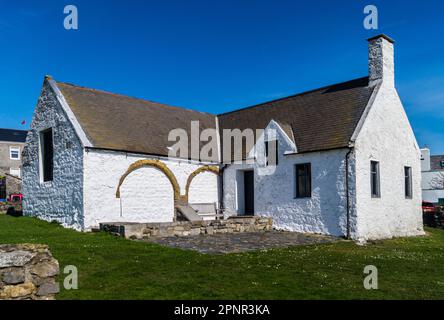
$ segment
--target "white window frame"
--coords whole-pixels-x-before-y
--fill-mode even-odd
[[[11,147],[9,148],[10,156],[10,160],[19,160],[17,161],[21,160],[21,152],[20,147]],[[17,158],[12,157],[12,152],[17,152],[18,156]]]
[[[21,178],[21,169],[19,168],[10,168],[10,174],[17,177]],[[14,174],[17,173],[19,174]]]

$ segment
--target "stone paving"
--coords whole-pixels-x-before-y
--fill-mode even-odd
[[[203,235],[183,237],[151,237],[142,241],[152,242],[171,247],[198,251],[202,253],[214,254],[237,253],[249,251],[262,250],[277,248],[283,248],[300,245],[304,245],[328,243],[338,241],[338,238],[320,235],[306,234],[292,232],[278,231],[269,231],[265,232],[253,232],[241,233],[223,234]]]

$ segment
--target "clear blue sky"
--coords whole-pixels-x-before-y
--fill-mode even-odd
[[[227,0],[135,1],[101,1],[95,0],[51,1],[47,0],[9,1],[1,0],[0,21],[0,127],[28,128],[45,73],[50,74],[57,80],[213,113],[219,113],[334,83],[367,75],[367,38],[383,31],[396,40],[396,76],[397,86],[420,145],[428,144],[434,153],[444,153],[444,1],[401,1],[393,0],[379,1],[339,0],[335,1]],[[368,31],[363,28],[363,7],[368,4],[375,4],[379,10],[379,31]],[[79,31],[68,31],[63,28],[63,9],[66,4],[75,4],[79,11]],[[22,120],[28,121],[24,127],[20,124]]]

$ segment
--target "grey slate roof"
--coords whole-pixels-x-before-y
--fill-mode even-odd
[[[444,162],[444,155],[434,155],[436,156],[431,156],[431,171],[444,171],[444,167],[442,166],[441,165],[442,162]]]
[[[94,147],[98,148],[163,156],[168,156],[168,148],[176,142],[169,142],[168,137],[170,130],[179,128],[186,129],[190,138],[191,121],[199,121],[201,130],[216,127],[216,120],[214,115],[161,104],[154,102],[68,84],[57,82],[58,87],[64,96],[74,114]]]
[[[347,147],[351,138],[375,88],[368,86],[368,77],[333,85],[243,109],[219,115],[219,125],[221,130],[225,128],[238,128],[242,130],[247,128],[258,129],[264,129],[270,121],[274,120],[280,124],[283,129],[296,144],[299,153]]]
[[[97,90],[81,87],[65,83],[57,82],[57,86],[63,94],[74,114],[94,147],[99,148],[166,156],[168,149],[173,143],[168,141],[168,133],[174,128],[184,128],[190,136],[190,121],[199,121],[201,130],[208,128],[215,128],[217,116],[220,129],[264,129],[272,119],[277,121],[290,138],[295,142],[299,152],[307,152],[347,147],[353,133],[375,88],[368,86],[368,77],[354,80],[325,87],[307,92],[219,115],[214,115],[165,105],[153,102]]]
[[[0,129],[0,141],[11,142],[21,143],[25,143],[26,142],[26,138],[28,131],[23,130],[9,129]]]

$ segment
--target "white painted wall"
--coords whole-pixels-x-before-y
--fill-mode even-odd
[[[356,163],[356,197],[357,229],[354,237],[361,240],[386,238],[418,235],[423,234],[421,204],[421,168],[420,151],[402,104],[394,87],[389,82],[382,84],[355,143]],[[370,183],[370,164],[371,160],[380,161],[381,185],[381,198],[372,198]],[[404,166],[412,166],[413,182],[413,199],[405,199],[404,180]]]
[[[219,203],[219,188],[217,176],[211,172],[203,172],[194,177],[191,183],[189,193],[189,200],[188,198],[190,204],[197,203]]]
[[[438,190],[432,188],[431,183],[431,182],[434,178],[439,177],[440,174],[444,174],[444,171],[429,171],[427,172],[422,172],[422,189],[423,201],[431,202],[434,203],[438,203],[439,199],[444,199],[444,189]]]
[[[143,167],[131,173],[127,176],[120,189],[121,193],[120,202],[121,200],[121,208],[120,217],[129,222],[172,222],[174,217],[174,193],[172,185],[164,173],[158,169],[149,167]]]
[[[158,159],[165,163],[175,175],[181,189],[181,194],[185,193],[186,182],[190,174],[199,168],[202,164],[186,161],[133,154],[111,151],[89,149],[84,155],[84,177],[85,229],[97,227],[100,222],[168,222],[173,220],[174,206],[173,189],[169,181],[164,174],[155,168],[145,167],[135,171],[128,176],[122,187],[121,200],[116,197],[117,186],[122,175],[126,172],[130,165],[139,160],[150,159]],[[209,203],[217,201],[217,191],[218,179],[215,174],[201,173],[194,178],[190,192],[193,201]]]
[[[47,221],[57,221],[66,227],[70,227],[79,230],[83,229],[83,149],[74,129],[65,112],[57,100],[56,96],[47,81],[45,81],[34,115],[23,154],[23,187],[24,201],[23,210],[25,216],[34,216]],[[39,132],[48,128],[53,128],[54,156],[54,177],[53,182],[40,182]]]
[[[243,197],[243,170],[254,169],[255,173],[255,215],[272,217],[274,226],[279,229],[301,232],[329,234],[339,236],[346,235],[346,203],[345,180],[345,159],[348,149],[343,149],[321,152],[302,154],[284,155],[285,151],[295,148],[289,144],[282,131],[278,130],[279,152],[279,164],[274,172],[270,171],[270,175],[265,175],[266,171],[258,163],[250,164],[235,164],[227,166],[224,172],[224,201],[227,211],[227,215],[242,215],[244,210]],[[295,178],[294,165],[304,163],[312,163],[312,197],[308,199],[295,199]]]

